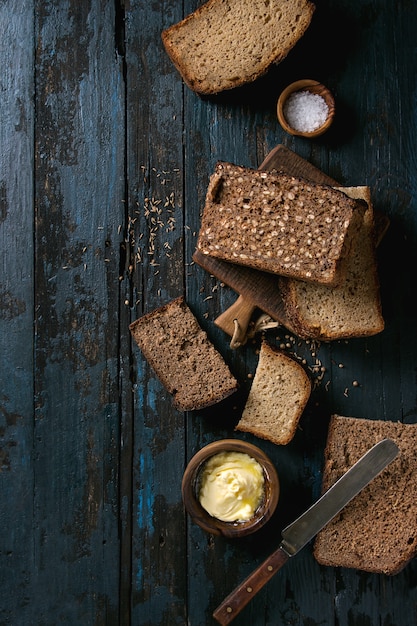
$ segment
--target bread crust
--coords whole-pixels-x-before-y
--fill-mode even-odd
[[[310,24],[316,6],[309,0],[271,0],[268,10],[265,3],[254,0],[209,0],[180,21],[161,32],[163,44],[167,53],[188,87],[200,95],[216,94],[222,91],[235,88],[251,82],[264,75],[272,65],[281,62],[304,34]]]
[[[367,486],[317,535],[314,544],[314,556],[319,563],[327,566],[352,568],[378,574],[394,575],[401,571],[417,553],[417,518],[416,514],[417,492],[417,424],[405,424],[397,422],[331,415],[324,458],[322,489],[323,493],[370,448],[384,438],[393,439],[400,449],[399,455]]]
[[[225,399],[237,390],[238,384],[222,356],[210,341],[185,301],[185,297],[181,296],[139,318],[130,325],[130,332],[151,367],[163,385],[173,397],[174,406],[180,411],[193,411],[208,407]]]

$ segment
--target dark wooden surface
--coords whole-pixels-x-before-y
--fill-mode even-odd
[[[211,612],[236,585],[278,545],[280,530],[319,495],[324,442],[330,413],[413,422],[417,420],[417,342],[415,306],[417,149],[416,51],[417,4],[408,0],[318,0],[312,26],[285,61],[252,86],[203,100],[186,88],[161,46],[160,31],[197,7],[198,0],[149,2],[140,0],[3,0],[0,4],[1,39],[0,160],[0,339],[1,361],[0,418],[0,625],[64,625],[207,626],[214,623]],[[231,351],[228,338],[212,321],[236,299],[236,294],[191,262],[208,178],[217,159],[255,167],[281,142],[344,185],[370,185],[375,207],[389,216],[392,224],[378,251],[386,330],[378,337],[317,346],[293,340],[280,331],[268,331],[268,338],[305,357],[317,385],[294,440],[283,448],[248,437],[271,457],[281,478],[281,497],[275,516],[260,533],[237,542],[209,536],[188,521],[181,502],[180,483],[186,463],[199,448],[215,439],[238,435],[233,431],[256,365],[258,341]],[[278,573],[235,620],[236,626],[411,626],[417,622],[417,561],[392,578],[318,566],[308,545]],[[242,389],[234,399],[198,414],[178,414],[130,338],[129,322],[182,293],[240,381]],[[288,82],[307,77],[322,81],[334,91],[337,109],[334,127],[315,142],[289,137],[279,127],[274,109],[280,91]]]

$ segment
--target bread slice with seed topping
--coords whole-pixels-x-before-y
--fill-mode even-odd
[[[271,0],[267,2],[263,0],[210,0],[178,23],[173,25],[162,32],[162,41],[169,56],[185,82],[191,89],[200,94],[215,94],[253,81],[267,72],[270,66],[283,60],[305,32],[310,24],[315,8],[314,4],[308,0]]]
[[[129,328],[133,337],[162,384],[173,397],[173,403],[178,410],[189,411],[201,409],[217,403],[229,396],[237,390],[238,384],[222,356],[212,344],[183,298],[180,297],[141,317],[131,324]]]
[[[370,188],[366,186],[341,188],[349,197],[360,198],[367,202],[368,207],[365,213],[361,229],[354,235],[350,254],[345,265],[345,276],[337,286],[313,285],[302,281],[281,277],[279,283],[285,314],[284,324],[292,332],[304,339],[314,339],[325,341],[371,336],[379,333],[384,330],[377,264],[374,219]]]
[[[236,426],[236,430],[248,432],[260,438],[267,439],[278,445],[286,445],[293,439],[301,416],[309,399],[312,387],[310,378],[302,365],[289,355],[264,340],[261,345],[258,363],[250,391],[240,420]]]
[[[285,173],[261,171],[243,167],[230,163],[218,162],[209,182],[197,245],[201,253],[257,269],[314,283],[333,285],[341,281],[344,273],[344,260],[348,257],[353,237],[361,227],[366,206],[363,201],[350,198],[343,192],[330,186],[310,182]]]
[[[370,448],[384,438],[393,439],[400,449],[399,455],[368,485],[318,534],[314,543],[314,556],[319,563],[327,566],[352,568],[372,573],[394,575],[403,569],[411,559],[417,555],[417,516],[416,512],[417,494],[417,424],[413,424],[333,415],[330,422],[325,452],[322,488],[323,493]]]

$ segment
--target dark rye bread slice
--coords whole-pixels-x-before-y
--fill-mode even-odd
[[[173,397],[174,406],[181,411],[190,411],[204,408],[223,400],[237,390],[238,384],[221,355],[212,344],[183,298],[180,297],[141,317],[131,324],[129,328],[133,337],[162,384]]]
[[[197,245],[198,250],[203,254],[268,272],[321,284],[333,285],[338,283],[343,275],[343,263],[350,251],[352,239],[361,226],[367,203],[350,198],[341,191],[330,186],[310,182],[282,172],[271,173],[238,166],[230,163],[218,162],[209,182]]]
[[[371,336],[382,332],[384,328],[377,266],[374,215],[369,186],[343,188],[344,192],[352,197],[361,198],[367,202],[368,207],[365,213],[361,229],[354,236],[350,254],[345,265],[345,276],[337,286],[315,285],[302,281],[281,277],[279,283],[285,314],[282,320],[287,329],[304,339],[314,339],[325,341]]]
[[[417,553],[417,424],[412,424],[332,415],[330,423],[326,447],[322,489],[326,490],[370,448],[384,438],[390,438],[398,445],[400,452],[397,458],[392,462],[344,508],[342,512],[317,535],[314,545],[314,556],[319,563],[327,566],[353,568],[373,573],[395,574],[402,570]]]
[[[276,347],[263,340],[260,351],[258,363],[250,391],[240,420],[236,426],[236,430],[248,432],[260,438],[269,440],[278,445],[286,445],[293,439],[301,416],[309,399],[312,387],[310,378],[304,368],[293,358]]]
[[[267,72],[270,66],[283,60],[301,37],[309,26],[316,6],[308,0],[222,0],[209,0],[184,19],[168,28],[162,32],[162,40],[166,51],[185,82],[191,89],[200,94],[215,94],[253,81]]]

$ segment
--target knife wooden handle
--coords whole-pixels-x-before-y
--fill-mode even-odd
[[[247,329],[256,306],[249,302],[241,294],[234,303],[223,313],[215,319],[214,324],[235,339],[235,343],[242,345],[246,342]],[[238,334],[236,331],[235,320],[238,322]]]
[[[279,569],[283,567],[289,558],[289,556],[282,548],[278,548],[233,591],[219,606],[213,613],[213,617],[223,626],[225,626],[231,622],[250,601],[254,596],[274,575]]]

